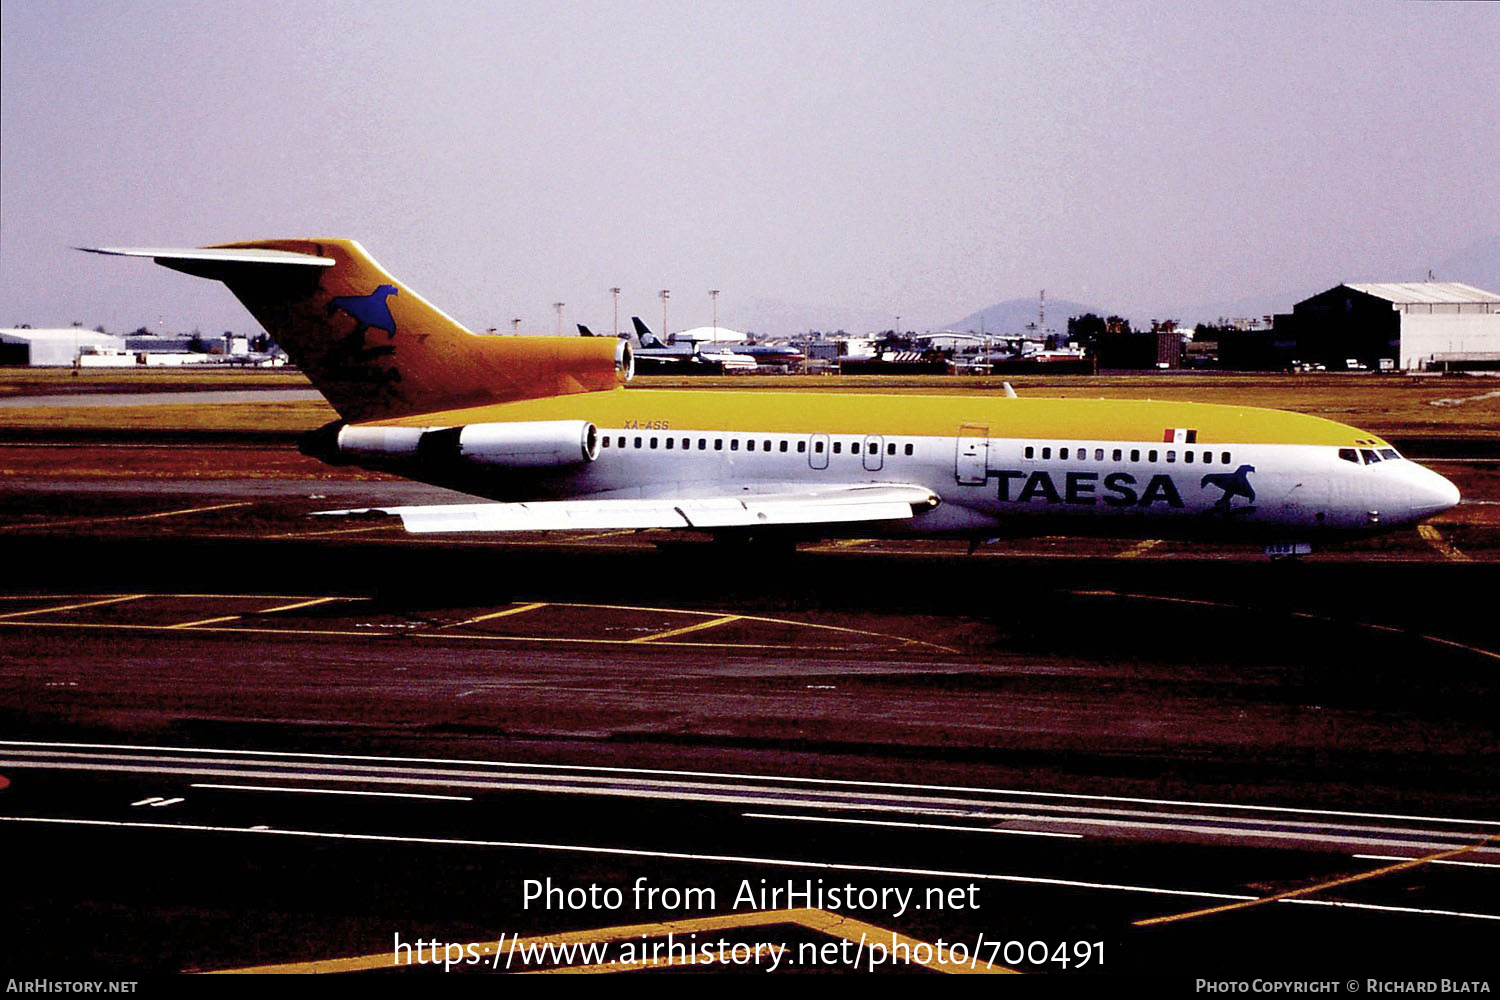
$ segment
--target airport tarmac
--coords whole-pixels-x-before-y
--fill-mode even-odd
[[[709,554],[580,546],[404,548],[367,542],[58,537],[7,540],[34,586],[0,600],[1,819],[16,857],[26,857],[11,948],[41,966],[153,972],[345,961],[348,968],[389,968],[394,939],[595,943],[606,950],[591,958],[524,957],[522,965],[610,967],[622,941],[684,935],[787,951],[783,971],[866,969],[876,938],[959,946],[925,965],[945,971],[976,951],[1018,971],[1282,972],[1471,969],[1494,930],[1500,823],[1494,809],[1495,625],[1474,620],[1483,566],[1441,562],[1371,571],[1340,563],[1209,573],[1214,564],[1044,558],[989,561],[835,551],[800,554],[789,580],[776,565],[729,570]],[[525,904],[527,879],[621,891],[621,906]],[[821,886],[887,893],[863,911],[816,897],[735,900],[744,888]],[[650,888],[700,891],[693,906],[635,905],[637,879]],[[1385,585],[1399,578],[1425,592],[1396,613]],[[840,956],[833,928],[858,929],[864,957]],[[279,578],[313,586],[275,591],[223,585]],[[1047,942],[1022,960],[1005,963],[1005,942]]]
[[[1500,482],[1494,459],[1453,453],[1439,466],[1471,500],[1432,526],[1281,565],[1245,548],[1055,538],[1015,540],[966,555],[964,544],[840,539],[771,560],[654,533],[567,533],[506,539],[414,539],[389,526],[327,524],[310,511],[356,504],[441,501],[442,492],[227,438],[120,442],[38,435],[1,444],[0,537],[9,569],[0,600],[0,824],[22,869],[12,884],[8,968],[142,974],[271,966],[297,972],[392,968],[396,938],[476,945],[470,970],[625,970],[624,945],[701,944],[694,962],[662,950],[657,968],[775,971],[973,971],[1460,976],[1487,969],[1500,861],[1496,712],[1500,627],[1493,618]],[[527,901],[529,884],[585,893]]]

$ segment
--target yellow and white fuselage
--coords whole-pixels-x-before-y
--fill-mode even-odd
[[[1459,502],[1450,482],[1404,458],[1377,436],[1325,419],[1270,409],[1203,404],[979,395],[877,395],[819,391],[625,391],[633,369],[630,345],[605,338],[477,337],[400,283],[351,240],[273,240],[190,249],[111,249],[98,252],[149,257],[170,268],[223,281],[306,373],[343,418],[304,437],[302,450],[331,462],[381,469],[488,498],[487,503],[388,508],[413,532],[613,528],[682,528],[791,537],[854,533],[986,537],[1042,533],[1260,539],[1297,543],[1412,525]]]
[[[572,499],[661,500],[728,495],[770,496],[862,485],[912,486],[927,490],[940,502],[912,516],[860,528],[887,534],[994,536],[1043,532],[1137,536],[1316,538],[1389,529],[1414,523],[1456,504],[1458,492],[1445,478],[1401,457],[1381,438],[1329,420],[1277,410],[1204,404],[984,396],[875,395],[821,392],[614,390],[446,412],[450,426],[583,420],[598,430],[597,458],[560,468],[541,470],[424,467],[421,458],[380,467],[506,502]],[[368,425],[430,430],[428,417],[412,417]]]

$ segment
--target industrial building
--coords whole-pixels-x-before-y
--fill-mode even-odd
[[[1351,359],[1368,368],[1397,367],[1403,371],[1500,369],[1500,295],[1462,283],[1429,281],[1404,283],[1346,283],[1294,304],[1292,313],[1276,315],[1270,342],[1304,363],[1318,362],[1333,370],[1346,368]]]
[[[73,366],[85,357],[93,359],[117,357],[125,353],[126,345],[123,338],[80,328],[36,329],[22,327],[0,329],[0,366]],[[132,355],[128,363],[135,363]]]

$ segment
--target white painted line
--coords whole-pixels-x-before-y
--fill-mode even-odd
[[[137,807],[154,804],[162,800],[160,796],[152,796],[129,804],[133,807]]]
[[[189,787],[205,789],[316,794],[380,797],[456,801],[473,801],[472,797],[447,795],[389,792],[281,786],[264,786],[194,783]]]
[[[787,868],[968,879],[1082,889],[1235,901],[1253,901],[1260,897],[1244,895],[1025,876],[902,867],[861,865],[746,856],[698,854],[596,846],[418,837],[280,829],[264,827],[220,827],[190,824],[154,823],[36,817],[0,816],[0,822],[9,822],[220,833],[253,834],[374,842],[448,846],[490,847],[615,856],[649,857],[676,860],[753,864]],[[1414,915],[1433,915],[1485,920],[1500,920],[1500,915],[1424,908],[1414,908],[1298,897],[1276,901],[1280,903],[1310,905]]]
[[[173,805],[185,801],[184,797],[173,797],[175,798],[163,799],[148,803],[152,807],[161,807]]]
[[[1254,901],[1257,896],[1107,883],[1099,883],[1041,877],[904,867],[862,865],[750,856],[704,854],[584,845],[399,836],[362,833],[345,833],[272,828],[223,827],[191,824],[152,823],[43,817],[0,816],[0,822],[31,823],[237,834],[252,833],[256,834],[372,842],[449,846],[488,847],[598,855],[660,858],[674,860],[751,864],[788,868],[971,879],[1167,896],[1236,901]]]
[[[1004,789],[954,785],[936,785],[704,771],[682,771],[590,765],[568,765],[465,759],[364,755],[345,755],[303,752],[246,750],[127,744],[103,744],[0,740],[0,745],[89,750],[111,749],[177,753],[216,753],[228,755],[433,765],[461,765],[475,767],[507,767],[520,769],[619,774],[664,775],[677,778],[694,777],[837,786],[973,793],[1084,801],[1094,801],[1359,818],[1435,822],[1500,828],[1500,819],[1469,819],[1420,815],[1213,802]]]
[[[1500,914],[1493,914],[1436,909],[1389,906],[1374,904],[1298,897],[1280,900],[1277,903],[1286,903],[1341,908],[1347,908],[1418,915],[1447,916],[1483,920],[1500,921]]]
[[[1485,869],[1500,869],[1500,864],[1494,864],[1479,862],[1447,860],[1426,861],[1425,864],[1467,867]],[[1358,859],[1390,861],[1408,861],[1417,859],[1410,856],[1390,856],[1366,854],[1356,854],[1351,856]]]
[[[962,832],[1071,839],[1083,839],[1083,835],[1057,832],[1001,829],[982,827],[852,819],[798,815],[751,813],[740,814],[747,818],[854,825],[921,829]]]

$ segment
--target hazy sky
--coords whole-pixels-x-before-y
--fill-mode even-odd
[[[622,286],[621,313],[661,321],[658,289],[671,288],[671,327],[707,324],[715,287],[723,325],[751,327],[772,300],[895,316],[920,329],[1035,290],[1126,311],[1324,287],[1346,280],[1400,279],[1500,232],[1500,5],[1434,3],[1072,3],[687,2],[683,3],[129,2],[7,0],[0,9],[0,324],[246,329],[250,319],[220,286],[135,262],[73,254],[69,245],[190,245],[260,237],[356,237],[394,274],[469,326],[553,330],[553,301],[566,301],[566,319],[611,329],[610,285]]]

